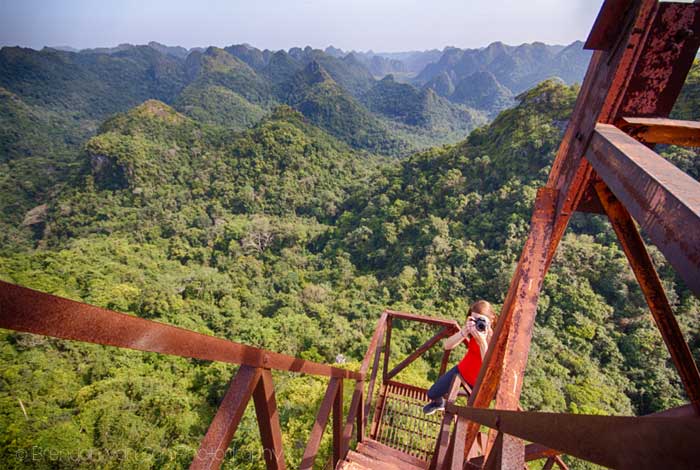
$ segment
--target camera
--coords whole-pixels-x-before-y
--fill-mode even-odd
[[[488,326],[488,321],[482,318],[478,318],[476,319],[475,320],[475,327],[477,331],[482,332],[486,331]]]

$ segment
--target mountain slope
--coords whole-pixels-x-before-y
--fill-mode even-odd
[[[472,109],[463,109],[438,96],[431,89],[418,89],[410,85],[396,82],[391,74],[375,84],[361,99],[368,107],[372,111],[409,126],[419,127],[427,130],[447,133],[460,132],[467,133],[478,125],[483,123]]]
[[[484,100],[490,107],[482,108],[493,114],[512,105],[512,97],[533,87],[545,79],[557,77],[570,84],[582,81],[592,52],[583,50],[583,42],[577,41],[567,46],[550,46],[538,42],[516,46],[509,46],[497,41],[482,49],[468,49],[446,48],[439,60],[426,66],[416,78],[414,82],[433,89],[439,94],[456,102],[479,103]],[[475,91],[472,82],[477,82]],[[457,89],[461,90],[455,95]]]
[[[203,123],[216,124],[239,130],[250,127],[262,119],[266,112],[261,106],[252,103],[237,93],[227,88],[217,85],[207,85],[203,86],[187,86],[172,105],[177,109],[192,118]]]
[[[481,71],[473,74],[465,78],[458,83],[453,92],[449,95],[449,99],[454,102],[463,104],[472,108],[483,110],[495,117],[502,110],[511,107],[514,103],[513,95],[509,89],[499,83],[493,74],[485,71]]]
[[[47,50],[41,52],[28,49],[3,47],[0,51],[0,86],[18,95],[32,105],[42,106],[58,112],[64,112],[82,119],[102,119],[112,113],[124,110],[150,97],[167,101],[172,100],[185,85],[185,76],[177,59],[162,54],[148,46],[134,47],[110,54],[73,53]]]
[[[297,109],[312,122],[342,140],[355,147],[370,149],[376,152],[386,154],[395,154],[409,147],[391,135],[382,122],[371,114],[356,100],[334,81],[322,65],[317,62],[312,61],[301,71],[295,75],[286,102]]]
[[[218,85],[232,90],[252,103],[263,106],[272,104],[274,100],[270,84],[256,73],[250,66],[222,49],[211,47],[202,53],[194,51],[188,55],[185,66],[191,82],[189,86],[197,86]]]

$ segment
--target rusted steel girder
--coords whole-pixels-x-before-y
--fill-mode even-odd
[[[454,420],[454,414],[446,410],[443,415],[442,422],[438,436],[436,440],[436,445],[430,465],[428,470],[442,470],[445,466],[451,456],[451,452],[450,443],[451,443],[450,428]],[[454,403],[457,397],[460,386],[460,380],[456,375],[452,381],[446,399],[448,403]]]
[[[558,191],[557,209],[545,266],[546,272],[571,216],[590,184],[592,169],[587,160],[583,158],[598,122],[613,123],[623,115],[636,116],[645,113],[660,117],[666,117],[679,93],[696,52],[699,12],[698,5],[665,3],[660,5],[656,0],[637,0],[614,20],[622,26],[606,38],[605,51],[596,51],[593,56],[571,118],[548,179],[547,187]],[[488,372],[490,367],[501,367],[501,361],[489,358],[489,351],[470,402],[474,406],[487,407],[494,395],[495,388],[500,376],[500,368],[497,373]],[[518,267],[511,283],[504,308],[514,302],[514,291],[521,281]],[[502,314],[497,330],[504,325],[499,332],[510,330],[509,317]],[[471,426],[465,448],[470,448],[476,435],[476,426]],[[603,7],[603,12],[619,3],[614,0],[607,0]],[[632,81],[631,77],[641,74],[644,78]],[[649,99],[654,94],[662,95],[660,99]],[[687,34],[688,30],[692,31],[692,37]]]
[[[532,443],[525,446],[524,453],[525,462],[527,462],[544,458],[549,458],[557,456],[559,453],[556,451],[540,444]],[[478,468],[482,468],[484,463],[484,456],[479,456],[469,460],[469,463]]]
[[[590,182],[590,167],[583,157],[597,122],[616,123],[624,116],[646,116],[662,118],[667,117],[680,92],[700,43],[700,4],[672,3],[660,3],[655,0],[640,0],[630,1],[606,0],[590,37],[607,37],[595,48],[606,49],[594,53],[574,110],[551,171],[547,185],[560,191],[554,240],[559,241],[572,213],[577,207]],[[550,261],[556,247],[554,243],[550,255]]]
[[[261,376],[253,393],[253,397],[261,440],[263,447],[263,456],[267,470],[285,470],[286,467],[282,442],[282,436],[274,389],[273,381],[270,369],[262,369]]]
[[[334,399],[332,408],[333,420],[332,430],[333,440],[333,463],[335,469],[339,461],[345,458],[345,454],[343,450],[343,388],[342,379],[338,379],[340,382]]]
[[[635,6],[635,0],[608,0],[603,5],[597,17],[586,41],[584,45],[584,49],[595,50],[607,50],[611,49],[619,38],[621,30],[626,26],[620,20],[620,18],[625,18],[627,11]]]
[[[246,408],[248,402],[261,377],[261,369],[248,366],[241,366],[235,376],[231,381],[224,397],[190,466],[190,470],[203,470],[218,469],[221,464]]]
[[[362,380],[363,374],[289,356],[206,335],[181,328],[124,314],[55,296],[12,284],[0,281],[0,328],[98,344],[206,360],[312,374]]]
[[[560,193],[557,209],[557,220],[555,226],[554,238],[557,242],[562,236],[571,215],[577,206],[590,178],[590,167],[582,158],[589,140],[597,122],[611,122],[615,119],[618,97],[624,95],[627,79],[632,72],[641,53],[646,37],[645,32],[649,30],[654,20],[658,5],[656,0],[633,1],[632,7],[625,9],[625,16],[615,18],[621,26],[615,39],[615,47],[605,51],[594,52],[570,120],[559,148],[548,179],[547,187],[558,189]],[[620,3],[613,0],[606,0],[601,10],[601,17],[606,9],[612,8],[611,4]],[[556,242],[550,250],[550,260],[556,248]]]
[[[634,138],[639,141],[646,144],[664,144],[694,147],[700,147],[700,122],[692,121],[675,120],[664,118],[645,118],[623,117],[618,124],[621,129]]]
[[[451,330],[443,327],[440,331],[420,346],[412,353],[386,374],[385,380],[391,380],[400,372],[417,359],[441,340],[449,335]]]
[[[525,451],[522,440],[514,436],[498,432],[491,452],[489,452],[487,461],[484,466],[484,470],[506,470],[523,469],[525,466]]]
[[[688,286],[696,295],[700,295],[700,183],[689,176],[648,148],[614,126],[599,123],[586,156],[598,175],[637,221],[654,244],[658,247]]]
[[[471,407],[488,407],[498,389],[497,402],[504,407],[517,408],[522,384],[522,379],[527,361],[539,294],[546,270],[547,253],[551,243],[553,221],[555,213],[556,196],[553,190],[541,188],[538,193],[532,218],[530,234],[526,242],[494,332],[491,342],[484,359],[483,364],[468,403]],[[466,450],[470,449],[478,432],[478,425],[471,422],[467,433]]]
[[[539,443],[563,453],[611,468],[624,469],[697,468],[700,457],[700,448],[697,444],[697,439],[700,434],[700,419],[692,418],[602,416],[518,411],[463,407],[447,404],[446,411],[519,438]]]
[[[453,330],[455,332],[461,328],[457,322],[453,320],[424,316],[405,312],[390,310],[385,310],[385,313],[394,318],[425,323],[443,326]]]
[[[640,234],[629,213],[602,180],[594,184],[599,199],[603,206],[625,253],[644,295],[653,317],[659,329],[690,400],[696,411],[700,416],[700,373],[686,341],[674,315],[660,280]]]
[[[331,378],[322,401],[305,450],[300,466],[300,470],[312,470],[319,449],[322,436],[326,427],[332,411],[335,410],[334,406],[339,389],[342,395],[342,379],[335,378]],[[334,468],[340,458],[340,447],[336,448],[335,444],[340,442],[340,438],[336,442],[334,434]],[[338,452],[337,460],[335,453],[336,449]]]
[[[622,89],[626,92],[620,99],[620,105],[617,109],[616,121],[624,116],[635,117],[647,117],[664,118],[670,114],[694,60],[700,45],[700,4],[662,2],[657,4],[658,9],[651,27],[647,33],[648,40],[644,41],[644,46],[633,72],[628,78],[628,85]]]

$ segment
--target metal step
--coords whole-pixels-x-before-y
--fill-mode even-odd
[[[356,451],[350,450],[345,460],[338,462],[337,470],[373,470],[377,469],[386,470],[425,470],[428,466],[428,464],[412,456],[386,446],[373,440],[368,439],[359,444]]]

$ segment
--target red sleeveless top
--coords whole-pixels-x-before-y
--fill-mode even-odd
[[[462,360],[458,363],[457,367],[461,375],[469,385],[473,387],[477,378],[482,364],[482,360],[479,346],[474,337],[471,337],[468,344],[468,349]]]

